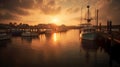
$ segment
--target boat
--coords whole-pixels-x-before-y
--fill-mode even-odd
[[[12,37],[13,36],[21,36],[22,32],[21,30],[11,30]]]
[[[28,32],[23,32],[21,35],[24,37],[35,37],[39,36],[39,34],[35,32],[30,32],[26,31]]]
[[[83,39],[90,40],[95,40],[96,38],[96,30],[93,26],[89,26],[81,29],[81,34],[80,32],[81,35],[82,40]]]
[[[55,31],[52,29],[46,29],[45,34],[53,34]]]
[[[93,19],[89,17],[90,16],[89,13],[89,6],[90,8],[89,4],[87,7],[88,9],[88,18],[84,20],[87,20],[87,23],[85,24],[84,25],[81,29],[81,37],[82,39],[91,40],[95,40],[96,38],[96,29],[97,28],[93,27],[93,25],[89,22]]]
[[[56,29],[56,32],[67,32],[68,30],[68,28],[64,25],[62,25],[57,28],[59,29]]]
[[[0,32],[0,40],[9,40],[11,37],[12,36],[4,32]]]

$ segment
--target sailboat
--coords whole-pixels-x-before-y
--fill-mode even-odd
[[[95,40],[96,38],[96,28],[94,27],[93,26],[90,22],[91,22],[92,18],[90,18],[90,14],[89,10],[90,6],[89,5],[87,6],[88,10],[88,15],[87,19],[84,20],[88,20],[87,21],[86,25],[85,23],[81,30],[81,37],[82,39],[91,40]]]

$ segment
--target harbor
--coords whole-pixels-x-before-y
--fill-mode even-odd
[[[0,36],[0,60],[0,66],[3,67],[18,67],[16,66],[25,67],[52,67],[81,67],[79,66],[88,67],[119,67],[120,65],[120,56],[118,51],[120,51],[120,34],[119,36],[120,31],[119,30],[120,28],[116,26],[117,27],[109,26],[111,27],[99,26],[96,33],[97,35],[98,36],[94,39],[96,40],[90,40],[81,38],[82,32],[81,34],[82,29],[83,28],[74,26],[70,27],[67,27],[67,26],[62,29],[66,28],[68,30],[59,31],[51,29],[44,29],[45,31],[41,33],[40,33],[36,31],[30,31],[27,29],[24,30],[20,32],[18,32],[18,27],[16,32],[15,30],[13,31],[17,33],[15,33],[11,32],[12,29],[2,29],[1,32],[2,32]],[[26,32],[25,34],[25,30],[29,31],[28,33]],[[6,33],[7,34],[2,34],[2,33]],[[112,29],[117,29],[115,30]],[[21,30],[20,28],[19,30]]]
[[[120,21],[119,17],[120,11],[119,3],[120,1],[110,0],[56,0],[13,0],[15,1],[9,0],[1,0],[0,3],[0,67],[120,67],[120,52],[119,54],[120,48],[120,25],[119,21]]]
[[[115,45],[111,45],[111,41],[105,41],[104,39],[100,39],[97,41],[90,41],[81,39],[80,36],[79,30],[69,30],[68,32],[64,33],[55,33],[51,35],[47,36],[44,34],[40,34],[39,37],[19,37],[21,36],[16,37],[12,37],[11,40],[1,41],[0,42],[0,59],[1,67],[8,67],[6,66],[14,67],[18,66],[25,67],[35,67],[33,66],[40,67],[38,66],[46,67],[50,66],[55,67],[69,67],[67,66],[74,67],[72,66],[78,67],[82,65],[82,66],[87,67],[100,67],[98,66],[107,67],[119,67],[120,60],[119,53],[116,51],[119,51],[120,45],[115,43],[113,44]]]

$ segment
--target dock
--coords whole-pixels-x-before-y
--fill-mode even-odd
[[[119,36],[120,32],[112,32],[112,34],[102,32],[98,32],[98,36],[99,35],[105,39],[109,39],[108,40],[116,42],[120,44],[120,34]]]
[[[105,38],[103,39],[107,39],[112,42],[116,42],[116,43],[120,44],[120,26],[119,25],[115,26],[112,25],[112,21],[107,21],[107,26],[105,27],[106,26],[102,27],[100,23],[98,34],[99,36]],[[113,30],[114,29],[116,30]]]

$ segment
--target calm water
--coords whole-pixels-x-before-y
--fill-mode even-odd
[[[100,44],[102,44],[102,43],[98,43],[94,41],[95,42],[91,41],[81,40],[79,32],[79,30],[70,30],[70,31],[63,33],[55,33],[51,35],[45,35],[43,34],[38,36],[40,37],[36,38],[28,38],[18,37],[14,37],[10,40],[6,41],[1,41],[0,44],[0,67],[111,67],[111,65],[117,67],[119,67],[119,65],[115,62],[112,61],[112,65],[111,63],[111,59],[109,55],[110,54],[106,52],[104,48],[100,47]]]

